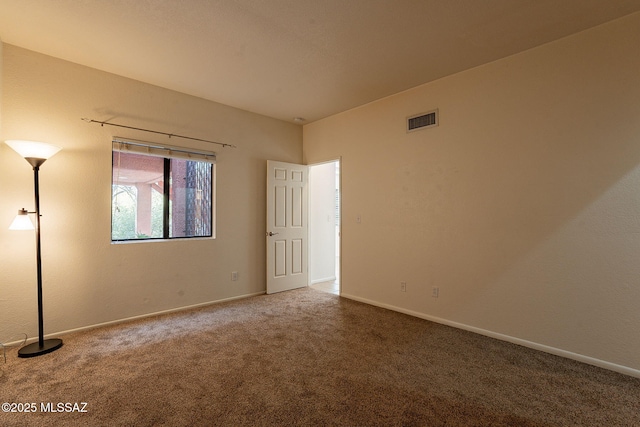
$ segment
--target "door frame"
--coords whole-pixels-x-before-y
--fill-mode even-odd
[[[329,163],[336,163],[339,171],[338,187],[339,201],[339,210],[340,222],[338,227],[339,239],[338,245],[339,257],[338,265],[336,266],[338,274],[338,294],[341,295],[343,287],[343,273],[342,269],[343,255],[343,212],[343,193],[342,189],[343,181],[343,177],[342,156],[338,156],[337,158],[306,164],[310,168]],[[307,255],[309,252],[310,241],[307,238]],[[308,281],[308,286],[311,286],[311,278],[309,274]],[[309,199],[310,199],[314,196],[310,192]]]

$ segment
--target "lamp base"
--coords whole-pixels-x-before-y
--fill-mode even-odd
[[[33,357],[49,353],[54,351],[60,348],[63,344],[62,340],[54,338],[55,339],[48,339],[43,341],[43,346],[39,346],[39,341],[25,346],[19,349],[18,353],[18,357],[24,358]]]

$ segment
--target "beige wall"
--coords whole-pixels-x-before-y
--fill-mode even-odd
[[[265,288],[265,180],[267,159],[294,162],[302,161],[301,127],[95,70],[5,44],[2,73],[2,130],[0,139],[26,139],[43,140],[60,146],[64,149],[41,167],[41,192],[45,333],[57,332],[175,308],[262,292]],[[167,142],[167,137],[84,123],[82,117],[90,118],[224,142],[237,145],[237,149],[217,147],[217,239],[110,245],[111,137],[115,135],[157,142]],[[8,226],[20,207],[33,209],[33,173],[31,167],[5,144],[0,144],[0,342],[16,341],[22,332],[32,337],[37,335],[34,233],[9,231]],[[170,142],[196,148],[212,147],[174,138]],[[239,281],[231,281],[231,271],[239,271]]]
[[[636,375],[640,374],[640,158],[640,13],[593,29],[304,126],[304,156],[307,163],[342,156],[343,208],[343,295],[495,336]],[[440,111],[440,127],[406,134],[405,117],[436,108]],[[407,281],[407,293],[400,292],[400,281]],[[432,287],[439,287],[439,298],[432,298]],[[363,223],[355,222],[359,213]]]
[[[1,101],[3,90],[2,92],[2,88],[3,64],[3,44],[1,38],[0,41],[0,99]],[[0,134],[2,131],[2,102],[0,102]]]

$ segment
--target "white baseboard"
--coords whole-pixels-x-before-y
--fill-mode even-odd
[[[341,296],[346,298],[409,315],[441,324],[476,333],[489,337],[519,345],[581,362],[634,377],[640,378],[640,370],[616,364],[587,356],[529,341],[495,332],[460,323],[414,311],[405,309],[391,305],[348,294],[342,293]]]
[[[310,283],[312,285],[325,282],[334,281],[336,280],[336,275],[328,277],[319,279],[311,280]]]
[[[120,319],[62,331],[52,333],[45,335],[45,338],[53,338],[59,335],[63,335],[71,333],[84,331],[97,328],[114,325],[150,317],[155,316],[193,309],[246,298],[266,294],[262,291],[228,298],[201,303],[169,309]],[[5,347],[11,347],[24,343],[20,340],[4,344]],[[26,344],[37,339],[37,337],[31,337],[27,339]]]

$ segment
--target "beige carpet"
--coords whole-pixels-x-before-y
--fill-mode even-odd
[[[54,353],[30,359],[17,359],[17,349],[8,350],[7,363],[0,362],[0,401],[36,405],[36,413],[0,413],[0,425],[115,426],[491,426],[640,426],[640,380],[536,351],[338,297],[311,289],[303,289],[274,295],[257,297],[64,336],[64,346]],[[43,407],[86,402],[86,412],[42,412]]]

